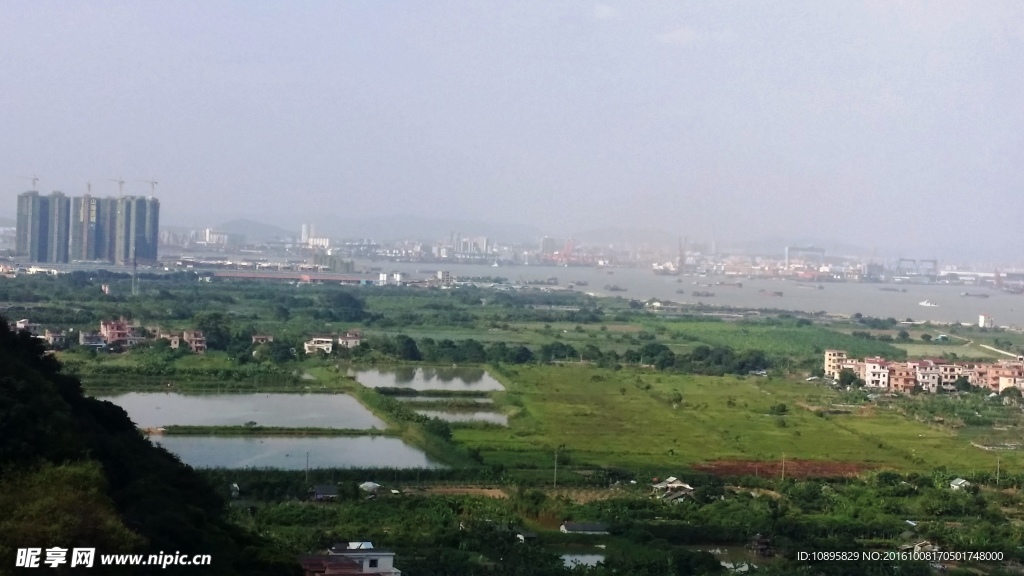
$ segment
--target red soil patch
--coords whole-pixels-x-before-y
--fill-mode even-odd
[[[787,477],[801,478],[854,476],[873,467],[865,464],[853,462],[839,462],[804,460],[787,460],[785,462],[785,473]],[[781,477],[783,468],[782,461],[717,460],[694,465],[693,469],[721,476],[766,476]]]

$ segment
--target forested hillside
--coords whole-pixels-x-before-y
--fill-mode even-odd
[[[280,553],[272,544],[226,521],[226,504],[193,470],[142,436],[120,407],[84,396],[78,379],[61,374],[59,365],[31,335],[13,333],[0,317],[0,511],[0,575],[13,570],[17,548],[96,548],[95,572],[107,574],[212,574],[281,575],[302,573],[291,556]],[[211,554],[211,566],[121,568],[98,566],[100,554],[161,554]],[[64,564],[55,573],[80,571]]]

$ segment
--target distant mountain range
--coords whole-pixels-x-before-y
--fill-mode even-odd
[[[381,241],[406,239],[426,241],[436,241],[447,237],[454,232],[466,236],[484,236],[505,242],[537,241],[542,234],[536,227],[525,225],[454,219],[436,219],[413,216],[392,216],[390,217],[348,218],[325,219],[321,221],[315,221],[317,235],[324,234],[339,238],[368,238]]]
[[[236,219],[218,225],[214,229],[219,232],[244,235],[247,241],[254,242],[273,240],[281,240],[298,236],[298,231],[290,231],[275,225],[264,223],[246,219]]]
[[[572,238],[577,241],[593,244],[612,245],[644,245],[668,248],[676,247],[684,235],[675,235],[663,230],[637,229],[602,228],[579,231],[573,234]],[[697,238],[689,238],[690,241],[697,241]]]

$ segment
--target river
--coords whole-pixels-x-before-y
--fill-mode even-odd
[[[364,266],[376,266],[385,271],[402,272],[407,280],[425,279],[436,275],[416,271],[447,270],[457,277],[505,277],[512,283],[557,278],[561,287],[583,281],[588,284],[574,289],[600,296],[619,296],[641,300],[658,299],[742,308],[767,308],[849,315],[856,313],[878,317],[910,318],[916,321],[976,323],[980,314],[990,314],[997,326],[1024,327],[1024,296],[1004,293],[985,288],[954,285],[876,284],[870,283],[821,283],[822,289],[816,289],[817,284],[771,279],[739,279],[723,277],[657,276],[648,268],[612,268],[533,266],[501,266],[416,263],[360,262]],[[743,288],[713,285],[718,281],[742,281]],[[988,298],[963,297],[962,292],[987,294]],[[712,292],[714,297],[693,297],[693,291]],[[611,285],[625,288],[626,292],[610,292],[604,288]],[[925,300],[935,303],[934,307],[919,306]],[[903,292],[884,291],[880,288],[907,290]],[[775,292],[781,292],[783,296],[771,296]]]

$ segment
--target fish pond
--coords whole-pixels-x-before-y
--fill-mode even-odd
[[[304,428],[384,429],[386,424],[352,397],[344,394],[221,394],[213,395],[201,394],[191,395],[175,393],[131,393],[101,396],[99,400],[106,400],[123,407],[139,428],[153,428],[175,425],[210,426],[241,426],[254,421],[258,426]]]
[[[416,410],[420,414],[429,417],[435,417],[448,422],[486,422],[500,425],[507,426],[508,422],[508,416],[502,413],[481,411],[469,412],[435,411],[427,410]]]
[[[407,388],[419,391],[465,391],[484,392],[505,390],[502,384],[481,368],[465,367],[398,367],[385,369],[377,368],[367,369],[361,368],[351,369],[348,374],[356,379],[361,385],[371,388]]]
[[[152,442],[179,456],[183,462],[197,468],[270,468],[288,470],[301,470],[307,467],[307,452],[309,468],[439,468],[443,466],[431,460],[420,450],[392,437],[298,437],[162,436],[150,436]]]

